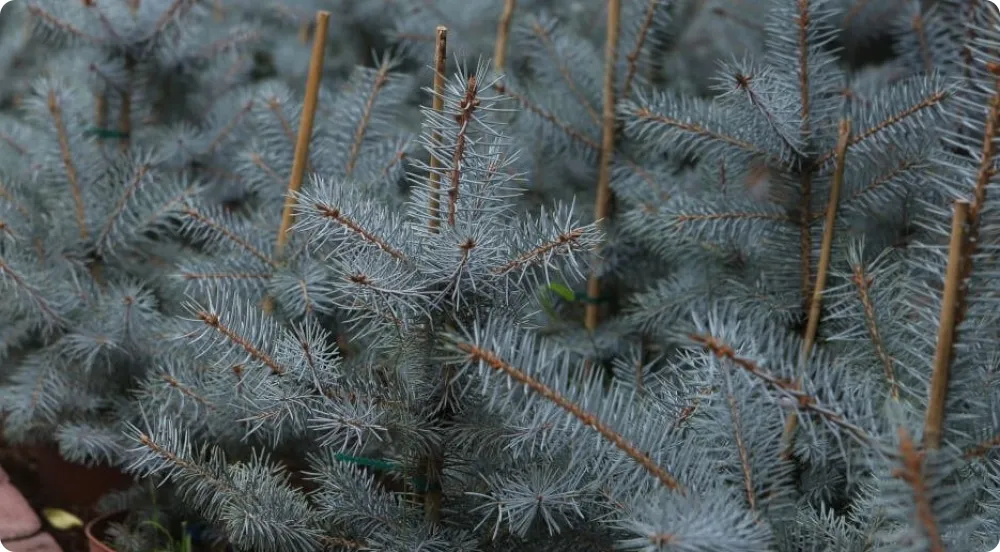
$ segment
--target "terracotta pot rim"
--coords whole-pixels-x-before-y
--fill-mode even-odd
[[[90,520],[84,527],[84,533],[88,541],[90,552],[118,552],[106,544],[101,537],[94,535],[96,529],[114,518],[124,516],[127,512],[123,510],[104,514]]]

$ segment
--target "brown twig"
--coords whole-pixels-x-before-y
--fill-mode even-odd
[[[436,29],[436,35],[434,59],[434,67],[432,109],[440,114],[444,108],[444,91],[447,55],[447,28],[439,25]],[[431,194],[429,208],[429,227],[432,232],[436,232],[440,223],[440,184],[441,176],[439,171],[440,161],[432,151],[429,164],[429,184],[431,188]],[[441,134],[436,131],[432,135],[432,145],[437,146],[442,140]]]
[[[614,154],[616,114],[615,69],[620,28],[621,0],[609,0],[608,7],[603,89],[602,130],[602,138],[595,210],[595,219],[598,224],[605,224],[609,215],[611,199],[610,181],[611,175],[610,165]],[[598,325],[600,314],[598,299],[601,294],[599,276],[592,272],[588,280],[587,293],[590,300],[585,309],[585,327],[590,331],[594,331]]]
[[[516,6],[516,0],[506,0],[503,9],[498,25],[497,37],[494,50],[494,68],[499,72],[504,70],[506,62],[507,48],[512,17]]]
[[[969,202],[957,200],[954,205],[947,270],[945,278],[934,361],[924,428],[923,443],[927,449],[936,449],[940,447],[943,433],[943,425],[953,348],[963,276],[964,251],[966,238],[965,234],[970,208]]]

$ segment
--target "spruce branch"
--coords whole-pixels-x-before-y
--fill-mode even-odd
[[[704,335],[692,334],[688,337],[717,358],[726,360],[766,383],[769,387],[794,400],[798,407],[814,414],[834,425],[846,431],[864,444],[871,442],[871,437],[860,427],[852,423],[841,414],[833,409],[822,404],[817,398],[802,391],[799,384],[776,376],[766,371],[756,362],[750,359],[739,356],[733,348],[722,340],[712,335]]]
[[[467,356],[470,362],[481,363],[494,371],[505,375],[517,383],[526,387],[564,410],[584,425],[593,429],[605,439],[634,460],[649,473],[669,489],[683,494],[687,492],[680,482],[664,468],[655,463],[649,455],[639,450],[622,435],[604,423],[595,415],[588,412],[553,389],[534,378],[521,369],[511,365],[494,352],[472,343],[460,340],[453,345]]]
[[[87,240],[89,236],[82,189],[77,167],[70,148],[69,138],[64,119],[62,108],[58,101],[55,89],[50,89],[47,98],[49,112],[54,124],[60,150],[61,158],[66,174],[75,209],[75,214],[80,236],[83,240]]]
[[[265,99],[266,104],[269,110],[274,115],[280,126],[283,132],[293,147],[297,146],[297,138],[290,123],[281,111],[282,103],[277,97],[273,95]],[[305,172],[314,172],[307,154]],[[255,158],[254,162],[257,162]]]
[[[595,201],[595,222],[599,225],[607,225],[612,201],[610,185],[611,175],[611,163],[614,155],[616,122],[615,69],[620,30],[621,0],[609,0],[608,5],[604,71],[602,123],[602,140],[599,160],[597,190]],[[590,274],[587,286],[587,293],[590,300],[585,307],[585,327],[591,332],[595,331],[599,323],[600,312],[598,303],[601,293],[601,286],[599,277],[596,271]]]
[[[34,19],[36,25],[43,26],[47,26],[55,29],[66,35],[94,45],[100,45],[103,41],[99,36],[92,35],[73,25],[69,21],[56,17],[56,15],[33,3],[30,3],[27,8],[29,13]],[[94,4],[90,2],[85,2],[84,5],[91,8]]]
[[[175,390],[186,398],[192,400],[209,411],[216,411],[217,407],[207,398],[203,396],[190,386],[185,384],[176,377],[168,373],[163,373],[159,375],[159,379],[168,387]]]
[[[400,250],[390,244],[388,240],[363,226],[361,222],[353,219],[342,211],[339,207],[316,201],[312,206],[318,216],[334,223],[359,238],[364,242],[372,245],[396,259],[403,261],[407,259],[406,255]]]
[[[969,448],[965,451],[963,456],[967,459],[978,458],[983,458],[991,451],[996,448],[1000,447],[1000,435],[996,435],[974,446]]]
[[[278,267],[278,262],[255,246],[237,232],[225,226],[211,217],[188,205],[180,211],[192,221],[200,224],[215,236],[224,240],[239,249],[247,253],[272,267]]]
[[[924,463],[926,452],[919,449],[905,429],[900,427],[899,432],[900,443],[899,450],[901,456],[902,466],[893,471],[893,476],[902,480],[908,484],[912,490],[914,506],[916,511],[916,520],[923,528],[930,542],[929,552],[946,552],[940,527],[936,516],[934,512],[932,490],[928,483]]]
[[[213,152],[222,145],[225,141],[251,111],[255,104],[254,99],[248,99],[242,106],[242,107],[233,117],[215,136],[205,149],[206,152]]]
[[[937,344],[934,358],[924,430],[924,446],[930,449],[938,449],[941,445],[949,379],[949,373],[953,355],[953,347],[958,319],[963,283],[963,256],[967,238],[965,234],[969,216],[970,206],[968,202],[957,200],[954,205],[947,270],[945,279],[938,330]]]
[[[498,93],[502,94],[514,100],[525,110],[546,121],[563,134],[569,141],[583,146],[599,157],[603,145],[582,131],[562,120],[549,110],[535,102],[526,96],[515,91],[498,82],[494,86]],[[616,151],[616,160],[620,161],[623,165],[639,177],[653,190],[657,189],[656,178],[636,162],[620,151]]]
[[[876,136],[903,123],[912,117],[926,110],[937,107],[950,95],[946,92],[937,91],[929,94],[913,104],[903,109],[899,110],[875,124],[865,129],[851,137],[848,146],[853,147],[872,139]],[[833,150],[818,157],[812,167],[813,170],[820,170],[828,163],[835,160],[837,152]]]
[[[758,515],[754,480],[749,451],[743,437],[743,424],[738,402],[730,389],[726,396],[731,420],[734,443],[737,450],[744,486],[744,490],[751,513],[756,520]],[[727,386],[731,386],[730,375],[726,371],[725,376]]]
[[[238,331],[225,323],[217,313],[206,310],[199,310],[195,315],[196,319],[220,335],[228,342],[235,345],[244,351],[250,358],[263,364],[270,369],[271,373],[275,375],[282,375],[288,370],[279,364],[277,360],[256,346],[245,336],[240,335]]]
[[[505,69],[510,28],[513,14],[516,8],[516,0],[505,0],[503,10],[499,21],[493,57],[495,70],[501,72]]]
[[[55,306],[46,298],[46,294],[33,283],[34,278],[18,270],[7,261],[4,257],[0,257],[0,281],[6,280],[13,283],[14,287],[18,290],[15,294],[23,294],[28,297],[33,307],[37,309],[42,315],[47,324],[54,326],[67,324],[67,320],[60,314]]]
[[[882,364],[887,383],[889,384],[891,397],[894,401],[898,401],[900,397],[900,389],[895,370],[893,358],[886,349],[886,342],[882,335],[876,316],[875,307],[871,293],[874,277],[867,274],[864,267],[860,263],[852,267],[851,281],[855,286],[864,315],[866,327],[877,357]]]
[[[388,80],[388,76],[391,65],[388,63],[381,63],[379,66],[360,119],[354,132],[353,139],[349,153],[345,173],[349,177],[353,174],[369,125],[379,93],[384,87]]]
[[[648,0],[648,5],[633,48],[626,57],[627,61],[627,68],[620,94],[621,100],[627,100],[631,93],[632,83],[638,70],[638,61],[645,44],[654,20],[657,8],[664,0]]]
[[[538,37],[550,56],[557,70],[569,91],[575,98],[588,114],[594,125],[602,125],[602,118],[586,96],[580,89],[570,70],[563,61],[548,30],[537,21],[531,24],[531,29]],[[612,17],[617,23],[620,17],[620,0],[608,0],[610,9],[615,2],[619,5],[618,16],[611,14],[609,10],[607,22],[612,24]],[[617,47],[617,38],[620,31],[620,25],[616,24],[614,29],[608,26],[608,40],[613,37]],[[607,65],[607,48],[605,54],[605,65]],[[607,71],[605,71],[605,81],[607,78]],[[615,62],[613,57],[612,65]]]
[[[784,165],[783,161],[773,154],[749,141],[710,128],[699,123],[654,112],[647,107],[634,107],[627,112],[636,119],[636,126],[645,128],[637,128],[637,132],[650,132],[657,124],[689,134],[694,138],[708,143],[715,142],[736,148],[764,161],[772,162],[777,165]]]
[[[438,113],[442,113],[444,109],[444,94],[447,54],[447,28],[443,26],[437,26],[435,37],[434,70],[432,95],[432,109]],[[440,198],[439,193],[441,184],[440,161],[432,152],[429,162],[429,185],[431,190],[429,203],[429,230],[436,233],[440,223]],[[439,131],[435,130],[432,134],[431,141],[433,146],[437,146],[442,142],[442,137]]]
[[[450,185],[448,192],[448,225],[454,227],[456,222],[457,206],[460,193],[461,172],[468,142],[467,129],[474,116],[475,111],[480,104],[479,95],[479,87],[476,75],[472,74],[468,77],[466,86],[465,95],[459,104],[459,113],[456,117],[456,121],[459,127],[455,140],[454,150],[449,173]]]
[[[547,240],[530,250],[503,264],[492,269],[493,273],[500,275],[508,274],[519,270],[523,271],[533,265],[544,265],[551,257],[567,251],[586,248],[593,237],[589,227],[580,227],[560,234],[553,239]]]

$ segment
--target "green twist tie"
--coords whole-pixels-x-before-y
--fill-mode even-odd
[[[125,140],[129,138],[129,133],[107,128],[92,127],[94,128],[87,129],[84,133],[85,136],[95,136],[101,139],[114,139]]]

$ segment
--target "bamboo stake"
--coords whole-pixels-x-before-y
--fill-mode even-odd
[[[824,290],[829,268],[834,230],[840,193],[843,184],[845,169],[845,160],[850,136],[851,124],[850,120],[844,120],[840,122],[838,141],[836,148],[836,163],[831,190],[827,205],[824,233],[822,238],[820,256],[817,271],[817,277],[812,295],[803,350],[806,355],[810,353],[814,344],[821,314],[822,297]]]
[[[965,242],[965,232],[971,206],[968,201],[956,200],[954,204],[954,209],[949,247],[949,254],[940,315],[937,341],[923,437],[924,446],[929,449],[938,449],[941,444],[950,370],[962,283]]]
[[[504,6],[498,26],[497,37],[494,52],[494,67],[497,72],[502,72],[505,68],[510,27],[513,14],[516,7],[516,0],[505,0]]]
[[[598,224],[605,224],[609,214],[611,197],[610,184],[610,165],[614,153],[615,125],[616,121],[615,106],[615,69],[620,28],[621,0],[608,0],[607,27],[605,50],[603,92],[602,127],[602,138],[598,179],[597,194],[595,201],[595,219]],[[592,332],[597,328],[600,316],[598,300],[601,294],[600,278],[592,272],[588,281],[587,289],[588,301],[585,312],[585,327]]]
[[[439,25],[436,29],[436,35],[434,59],[434,68],[432,109],[437,112],[442,112],[444,108],[444,91],[446,68],[447,44],[447,28]],[[429,203],[429,227],[432,232],[437,232],[440,224],[440,163],[436,154],[432,151],[429,163],[430,170],[429,175],[429,182],[431,189],[431,195]],[[442,139],[440,133],[436,131],[432,135],[432,147],[438,146]]]
[[[839,198],[843,183],[846,164],[846,155],[849,143],[851,126],[851,120],[842,120],[839,127],[838,141],[835,152],[836,162],[830,194],[827,204],[824,230],[815,284],[813,288],[805,335],[800,354],[799,365],[804,367],[813,349],[821,315],[822,298],[829,269]],[[786,422],[783,437],[786,445],[782,456],[790,459],[795,433],[798,427],[798,417],[796,412],[792,412]],[[801,375],[795,385],[801,386]]]
[[[291,227],[294,221],[294,210],[296,206],[296,195],[301,189],[309,154],[309,147],[312,135],[324,63],[327,32],[330,15],[329,11],[319,10],[316,15],[316,31],[314,36],[303,106],[290,177],[274,254],[275,259],[280,261],[289,238]],[[264,312],[273,312],[273,298],[268,295],[264,302]]]
[[[423,503],[425,520],[433,525],[438,525],[441,517],[442,493],[440,486],[440,478],[444,465],[444,456],[440,448],[436,447],[433,451],[420,459],[417,469],[425,478],[425,488],[417,489],[417,495]],[[447,48],[447,27],[440,25],[436,27],[435,40],[432,109],[439,113],[444,110],[444,93],[446,74]],[[431,195],[429,203],[429,228],[431,232],[437,233],[440,225],[440,198],[441,176],[439,171],[441,164],[436,150],[432,149],[429,164],[429,182],[431,189]],[[440,146],[442,135],[436,131],[432,133],[431,148]],[[446,388],[452,370],[451,366],[446,366],[444,372]]]
[[[294,219],[293,211],[296,205],[295,195],[300,191],[308,158],[324,63],[328,24],[330,11],[318,11],[316,17],[316,32],[314,37],[303,107],[288,189],[289,193],[285,201],[277,243],[276,256],[280,257],[288,241],[289,231]]]

